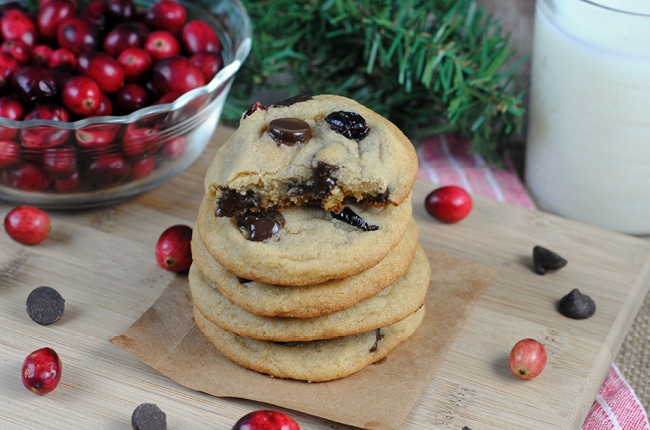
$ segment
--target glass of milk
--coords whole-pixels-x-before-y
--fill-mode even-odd
[[[621,232],[639,235],[650,235],[650,0],[537,0],[533,43],[528,132],[526,147],[525,181],[533,197],[542,209],[570,218]]]

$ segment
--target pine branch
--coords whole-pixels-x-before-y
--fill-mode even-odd
[[[224,116],[225,120],[236,121],[260,91],[278,89],[293,95],[300,93],[318,94],[331,93],[348,96],[386,116],[414,139],[429,134],[444,131],[458,132],[471,140],[473,150],[495,164],[499,163],[512,136],[519,132],[524,112],[524,91],[517,90],[521,66],[526,58],[519,58],[504,37],[499,23],[474,0],[394,0],[328,0],[324,2],[308,0],[246,0],[245,3],[254,25],[254,42],[251,54],[235,82]],[[261,100],[269,103],[276,100]]]

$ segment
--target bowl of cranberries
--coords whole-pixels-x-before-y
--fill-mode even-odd
[[[0,199],[15,204],[31,204],[54,209],[71,209],[105,205],[138,195],[163,183],[193,163],[207,146],[217,126],[234,77],[250,52],[252,24],[240,0],[33,0],[0,4]]]

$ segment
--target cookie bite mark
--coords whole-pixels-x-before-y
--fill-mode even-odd
[[[297,118],[280,118],[269,121],[267,133],[278,145],[282,144],[290,146],[307,143],[312,137],[312,131],[310,125],[304,120]]]

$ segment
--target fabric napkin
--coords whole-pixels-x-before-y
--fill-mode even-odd
[[[480,155],[472,153],[469,142],[459,139],[452,135],[436,135],[418,142],[418,155],[420,163],[418,178],[441,185],[455,185],[463,187],[471,194],[481,195],[499,201],[534,209],[537,208],[514,168],[510,159],[506,159],[505,167],[501,169],[488,166]],[[581,430],[615,430],[619,429],[642,430],[650,430],[647,414],[633,390],[623,377],[616,365],[613,363],[583,425]]]

